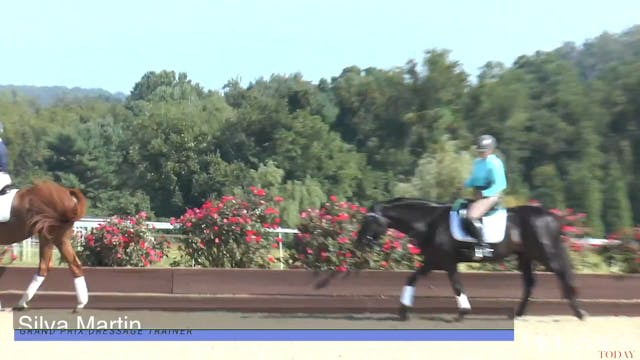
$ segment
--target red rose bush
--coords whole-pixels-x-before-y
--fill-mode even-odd
[[[6,261],[9,264],[13,263],[17,258],[17,256],[13,251],[13,247],[11,246],[0,246],[0,264],[5,264]]]
[[[166,254],[166,245],[165,241],[156,241],[152,235],[152,230],[146,222],[146,213],[141,212],[135,216],[113,216],[104,223],[92,229],[84,235],[84,239],[78,239],[77,234],[75,241],[80,248],[78,252],[78,257],[85,266],[149,267],[153,264],[161,262]]]
[[[361,221],[366,213],[366,209],[358,205],[344,201],[338,201],[335,196],[331,196],[329,201],[318,209],[309,209],[300,214],[301,218],[291,251],[289,260],[291,264],[299,264],[304,268],[316,270],[331,270],[342,272],[352,269],[380,269],[401,270],[414,269],[421,266],[421,257],[419,248],[403,234],[391,229],[379,241],[379,246],[372,249],[359,250],[355,248],[355,242]]]
[[[264,189],[257,188],[252,186],[247,193],[237,197],[231,196],[224,196],[220,199],[211,199],[205,202],[198,208],[190,208],[179,219],[171,219],[171,223],[177,226],[182,237],[179,241],[179,251],[181,255],[172,265],[177,266],[187,266],[229,268],[269,268],[277,260],[272,254],[274,248],[278,248],[278,242],[283,241],[271,230],[279,228],[280,221],[277,203],[283,200],[279,197],[269,197]]]

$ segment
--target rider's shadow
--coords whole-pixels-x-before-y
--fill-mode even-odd
[[[276,320],[285,321],[288,319],[321,320],[328,320],[347,321],[356,323],[368,321],[387,322],[407,322],[402,320],[396,315],[355,314],[313,314],[309,313],[289,314],[282,314],[272,313],[270,314],[242,314],[241,318],[255,318]],[[431,323],[452,324],[456,323],[461,324],[465,321],[454,314],[431,314],[429,315],[414,315],[413,319],[419,321],[426,321]],[[486,315],[487,316],[479,315],[471,316],[467,315],[465,320],[486,321],[490,322],[503,319],[501,317]]]
[[[291,319],[309,319],[332,320],[344,320],[357,322],[362,321],[391,321],[395,322],[400,320],[398,316],[389,315],[381,316],[368,315],[340,314],[313,314],[309,313],[291,314],[277,314],[262,314],[258,315],[244,314],[240,317],[247,318],[276,319],[282,320]]]
[[[333,280],[340,279],[345,279],[358,274],[360,270],[351,270],[344,272],[338,272],[334,271],[329,273],[325,272],[318,271],[314,271],[314,277],[319,278],[313,285],[314,289],[321,289],[325,288],[329,286]]]

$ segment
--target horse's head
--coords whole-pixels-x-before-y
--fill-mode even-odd
[[[357,235],[355,244],[357,248],[368,247],[372,247],[376,244],[380,237],[386,233],[388,229],[389,220],[376,212],[369,212],[364,217]]]
[[[356,247],[360,248],[365,247],[373,247],[377,242],[381,236],[385,235],[388,229],[392,228],[410,236],[424,234],[433,218],[450,208],[449,205],[437,203],[421,199],[411,198],[396,198],[378,203],[371,207],[369,211],[363,219],[360,226],[355,243]]]

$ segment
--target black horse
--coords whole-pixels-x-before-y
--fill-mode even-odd
[[[493,249],[493,256],[482,260],[474,260],[475,240],[466,239],[457,234],[455,238],[450,227],[451,219],[455,220],[458,209],[458,205],[436,203],[420,199],[397,198],[374,204],[362,221],[356,241],[357,246],[374,246],[379,238],[390,228],[400,231],[416,241],[423,255],[424,265],[409,276],[401,294],[399,316],[406,321],[408,310],[412,307],[416,281],[420,275],[424,276],[434,270],[446,271],[457,300],[459,316],[470,313],[471,308],[458,275],[457,264],[461,262],[498,262],[511,255],[517,255],[520,270],[523,276],[524,288],[522,299],[514,315],[519,316],[524,314],[535,282],[533,271],[534,262],[540,263],[549,271],[555,273],[561,284],[564,298],[569,300],[570,307],[577,318],[582,319],[586,312],[579,308],[576,298],[576,289],[573,283],[573,274],[567,251],[561,239],[561,221],[556,215],[541,207],[526,205],[502,209],[502,232],[498,232],[498,238],[489,244]]]

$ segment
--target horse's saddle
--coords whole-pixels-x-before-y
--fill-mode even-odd
[[[11,215],[11,210],[14,198],[18,191],[19,190],[12,185],[5,185],[0,191],[0,222],[5,222],[9,220]]]
[[[487,243],[496,243],[500,242],[505,238],[508,212],[501,203],[498,203],[485,214],[481,219],[484,238]],[[450,212],[450,230],[453,237],[459,241],[476,242],[477,240],[465,231],[462,218],[466,216],[466,212],[469,205],[470,201],[466,199],[458,199],[453,205]]]

